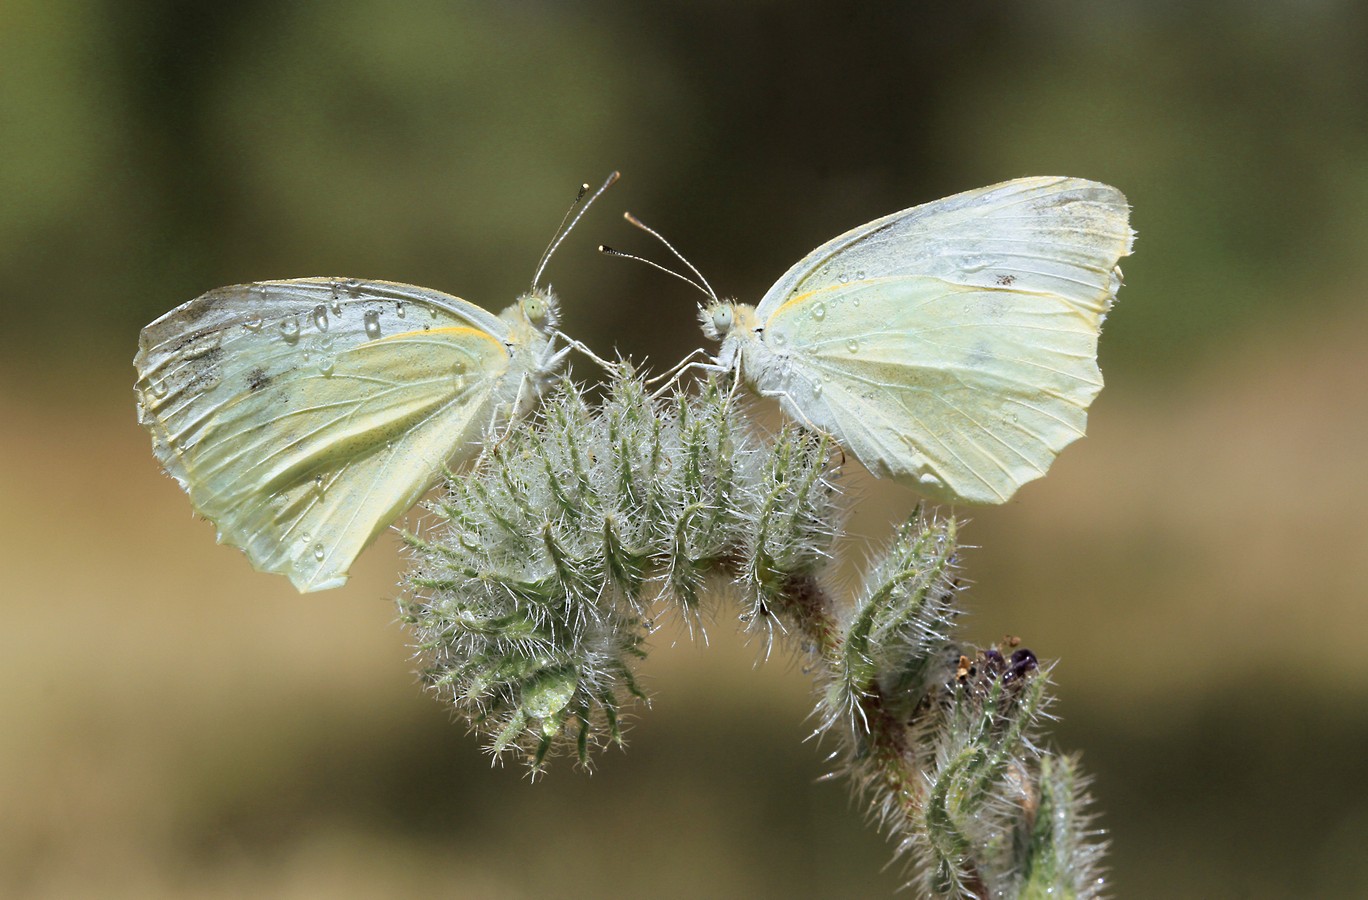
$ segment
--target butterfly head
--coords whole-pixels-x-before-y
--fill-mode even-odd
[[[516,325],[523,324],[543,334],[548,334],[559,324],[559,302],[550,288],[537,288],[519,297],[515,305],[505,312],[505,318],[510,319]]]
[[[700,307],[699,316],[703,331],[707,337],[713,340],[725,341],[731,335],[747,336],[757,330],[759,324],[753,305],[715,301]]]

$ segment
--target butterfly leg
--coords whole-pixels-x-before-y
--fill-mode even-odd
[[[739,359],[733,369],[733,373],[732,386],[729,392],[728,397],[729,402],[733,400],[739,392],[742,379],[741,376],[741,367]]]
[[[722,374],[728,371],[726,367],[720,365],[715,362],[703,362],[693,361],[679,367],[672,377],[660,388],[651,394],[648,399],[652,401],[657,400],[676,384],[684,373],[690,370],[698,370],[715,374]]]
[[[785,413],[800,420],[801,424],[810,432],[825,437],[833,442],[837,447],[841,446],[834,435],[829,431],[814,424],[802,411],[800,405],[795,402],[790,394],[786,390],[773,391],[756,389],[760,396],[782,401],[788,399],[788,406],[784,409]],[[842,458],[844,461],[844,451],[842,447]]]
[[[649,386],[654,384],[673,375],[676,376],[690,366],[695,357],[702,355],[707,356],[707,351],[703,348],[696,348],[688,354],[672,367],[661,374],[646,380],[645,384]]]
[[[614,363],[604,359],[593,352],[588,346],[577,340],[566,335],[562,332],[556,330],[555,335],[565,341],[568,346],[557,353],[553,360],[559,362],[567,352],[573,349],[578,351],[600,366],[612,377],[617,378],[621,377],[622,367],[620,363]]]

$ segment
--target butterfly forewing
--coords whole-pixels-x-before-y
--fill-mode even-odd
[[[757,308],[762,319],[790,300],[811,291],[870,278],[908,276],[932,276],[957,285],[1049,293],[1085,312],[1105,313],[1120,283],[1115,262],[1130,251],[1132,236],[1128,223],[1128,206],[1121,192],[1107,185],[1074,178],[1040,177],[1019,179],[959,194],[877,219],[827,242],[790,269],[767,293]]]
[[[435,291],[392,283],[312,279],[237,286],[211,291],[145,328],[137,360],[140,420],[152,431],[155,455],[189,494],[197,511],[217,524],[221,541],[241,547],[257,569],[286,574],[300,591],[341,585],[351,562],[379,531],[416,501],[454,452],[472,448],[498,399],[498,383],[508,375],[507,324],[483,309]]]

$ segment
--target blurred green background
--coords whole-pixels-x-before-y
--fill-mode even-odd
[[[1069,174],[1114,183],[1130,197],[1139,242],[1101,348],[1107,382],[1084,440],[1005,508],[976,510],[966,531],[971,638],[987,642],[1011,632],[1058,666],[1057,746],[1083,753],[1112,845],[1113,894],[1128,897],[1368,896],[1368,653],[1368,452],[1368,6],[1347,0],[1182,3],[1133,0],[965,0],[956,4],[614,3],[175,2],[167,0],[0,0],[0,598],[0,895],[30,897],[599,896],[886,897],[901,879],[841,782],[816,783],[829,748],[807,743],[810,680],[783,654],[761,666],[719,608],[707,648],[662,632],[644,674],[656,701],[634,721],[629,752],[606,754],[591,777],[562,763],[536,785],[515,765],[491,770],[477,740],[417,687],[393,605],[399,561],[392,536],[365,555],[346,589],[304,597],[221,546],[155,462],[134,416],[131,361],[141,325],[214,285],[287,276],[350,275],[423,283],[499,310],[528,285],[538,255],[580,182],[625,173],[549,266],[572,335],[665,365],[701,343],[689,289],[642,266],[598,256],[597,242],[663,255],[616,215],[627,208],[666,233],[724,293],[752,301],[807,249],[864,220],[950,193],[1025,174]],[[856,558],[907,511],[913,497],[852,476]]]

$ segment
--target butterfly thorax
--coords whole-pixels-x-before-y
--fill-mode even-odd
[[[514,362],[497,402],[507,405],[514,418],[524,415],[534,407],[553,379],[562,357],[556,350],[553,339],[554,331],[559,318],[559,303],[550,288],[535,288],[499,314],[510,325],[506,343]]]

